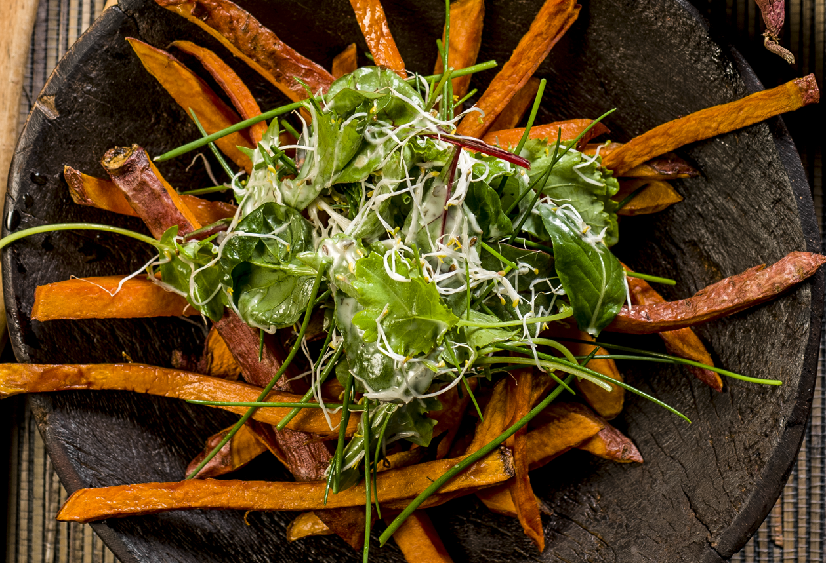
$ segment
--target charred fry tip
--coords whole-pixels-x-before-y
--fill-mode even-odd
[[[815,75],[812,73],[808,75],[794,80],[794,83],[797,85],[801,92],[803,101],[803,105],[807,105],[819,102],[820,95],[818,86],[816,80]]]
[[[130,147],[115,147],[108,150],[106,152],[103,156],[101,163],[106,170],[111,174],[119,174],[132,156],[142,149],[137,145],[133,145]]]
[[[83,185],[82,172],[67,165],[64,168],[64,179],[66,180],[69,190],[70,195],[74,203],[81,205],[93,205],[93,201],[87,195]]]

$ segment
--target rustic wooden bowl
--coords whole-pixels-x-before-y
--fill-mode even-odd
[[[549,546],[540,557],[515,521],[488,513],[472,496],[429,512],[455,561],[722,561],[742,547],[773,505],[794,462],[810,408],[820,331],[824,280],[822,272],[779,300],[699,329],[718,364],[741,373],[784,380],[778,389],[729,380],[723,393],[712,392],[681,369],[632,363],[621,366],[630,382],[688,414],[692,425],[633,395],[616,424],[636,442],[646,461],[641,465],[618,465],[572,451],[533,475],[534,489],[553,511],[543,521]],[[72,204],[60,173],[64,163],[102,177],[99,159],[110,146],[138,143],[155,155],[196,137],[196,131],[182,111],[142,67],[123,38],[131,35],[163,48],[176,39],[191,39],[215,49],[237,68],[267,109],[284,101],[201,30],[147,0],[120,0],[120,7],[109,9],[60,62],[30,116],[13,163],[2,234],[51,222],[94,221],[143,230],[139,221]],[[772,263],[790,251],[820,249],[813,205],[799,158],[780,118],[685,148],[679,152],[701,171],[700,177],[676,184],[686,201],[656,216],[624,219],[617,253],[636,270],[675,277],[680,285],[664,289],[668,298],[684,297],[710,283],[760,263]],[[731,101],[762,87],[737,54],[712,42],[698,14],[683,0],[594,0],[585,4],[579,19],[537,72],[550,80],[539,120],[595,116],[617,106],[609,121],[613,139],[623,141],[665,121],[714,104]],[[204,338],[203,328],[185,320],[31,322],[34,287],[70,277],[131,272],[148,260],[151,251],[128,240],[86,232],[65,232],[24,239],[3,252],[3,279],[14,350],[20,362],[110,362],[124,359],[168,366],[171,350],[196,351]],[[66,392],[29,398],[56,467],[67,489],[139,482],[177,480],[206,437],[228,423],[233,417],[176,401],[118,392]],[[284,529],[292,514],[244,513],[198,511],[104,521],[93,526],[122,562],[356,561],[361,557],[334,537],[310,538],[286,545]],[[367,51],[347,2],[253,1],[246,4],[290,45],[325,66],[351,41]],[[435,38],[441,35],[443,4],[437,1],[384,1],[389,21],[409,68],[427,74],[436,58]],[[488,2],[481,60],[505,61],[536,13],[541,1]],[[207,183],[200,165],[187,174],[188,157],[160,167],[175,186],[195,186]],[[250,477],[285,478],[275,461],[263,459],[243,473]],[[403,560],[396,547],[373,548],[374,561]],[[661,349],[657,337],[634,338],[638,346]],[[493,73],[475,75],[473,85],[484,87]]]

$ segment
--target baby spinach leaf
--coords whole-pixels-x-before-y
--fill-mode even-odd
[[[275,270],[258,266],[244,264],[240,275],[236,267],[236,282],[233,294],[237,296],[237,305],[238,313],[244,321],[253,326],[283,328],[298,322],[308,305],[315,276],[298,276],[289,274],[281,270]]]
[[[481,226],[484,239],[500,239],[511,234],[513,230],[512,222],[503,211],[499,194],[494,189],[484,182],[472,182],[469,187],[467,195],[464,202],[468,210],[475,216],[477,224]]]
[[[391,278],[385,269],[383,258],[376,253],[357,261],[355,278],[353,285],[358,293],[358,301],[365,308],[354,316],[353,323],[362,330],[366,341],[375,341],[378,336],[377,322],[380,322],[388,343],[396,353],[404,355],[415,355],[429,352],[441,341],[444,335],[459,319],[442,304],[437,288],[416,274],[411,276],[411,272],[403,260],[396,258],[397,274],[411,280],[404,283]]]
[[[238,263],[252,260],[275,264],[284,264],[292,262],[299,253],[313,249],[312,238],[312,227],[295,209],[272,202],[263,204],[247,215],[237,225],[224,247],[222,254],[222,261],[226,268],[230,268]]]
[[[542,204],[539,209],[544,225],[553,243],[556,270],[573,309],[573,314],[580,329],[595,336],[613,320],[622,306],[627,294],[622,266],[618,260],[603,243],[588,236],[591,230],[569,210]]]

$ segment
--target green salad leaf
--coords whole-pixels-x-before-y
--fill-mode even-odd
[[[365,308],[354,316],[353,324],[364,331],[363,338],[369,342],[377,341],[380,331],[384,335],[382,339],[396,353],[405,356],[429,353],[443,338],[447,331],[456,324],[458,318],[442,303],[437,288],[411,270],[404,259],[396,257],[396,275],[406,281],[391,278],[385,266],[385,258],[375,253],[358,261],[356,267],[356,276],[353,285],[358,293],[358,301]]]
[[[573,308],[574,316],[581,330],[595,336],[614,319],[626,299],[627,291],[623,269],[619,261],[606,246],[576,214],[575,210],[540,203],[539,210],[543,223],[553,242],[555,267],[560,280]]]

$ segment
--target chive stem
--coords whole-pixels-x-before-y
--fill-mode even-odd
[[[192,195],[192,196],[212,193],[219,192],[223,192],[229,189],[231,189],[230,186],[225,185],[221,184],[223,185],[219,185],[196,189],[184,191],[178,191],[179,195]]]
[[[234,178],[235,173],[229,166],[217,147],[214,142],[210,142],[208,145],[214,155],[223,169],[230,179]],[[206,137],[208,134],[202,125],[195,112],[192,108],[188,108],[191,116],[202,137]]]
[[[623,382],[582,366],[577,362],[571,363],[566,360],[545,354],[536,352],[540,366],[553,370],[557,370],[575,375],[582,378],[587,379],[598,385],[609,390],[611,385],[615,385],[649,400],[690,423],[691,421],[686,416],[664,402],[633,387]],[[515,357],[488,357],[477,360],[474,364],[485,365],[500,363],[508,363],[526,365],[536,365],[537,361],[532,357],[519,358]],[[523,353],[527,356],[531,351],[524,349]],[[593,341],[588,344],[600,345]]]
[[[334,368],[343,350],[343,345],[340,345],[336,351],[317,382],[317,386],[320,388]],[[301,407],[296,407],[283,419],[276,425],[276,430],[282,430],[300,411]],[[306,402],[313,396],[313,390],[312,388],[305,393],[300,402]],[[325,406],[333,407],[333,405],[325,403]],[[323,349],[326,350],[326,344]],[[332,333],[331,329],[328,333]]]
[[[480,421],[484,421],[484,417],[481,409],[476,399],[472,389],[466,377],[463,375],[464,384],[467,392],[471,400],[474,405],[480,420]]]
[[[531,248],[543,251],[553,256],[553,248],[549,246],[538,243],[528,240],[524,238],[517,237],[512,240],[516,243],[521,244],[527,248]]]
[[[678,283],[674,279],[664,278],[647,274],[643,274],[635,272],[626,272],[626,276],[628,277],[640,279],[650,282],[659,283],[673,286]]]
[[[371,474],[370,470],[371,466],[370,459],[370,427],[369,404],[369,399],[365,399],[364,404],[364,413],[361,420],[362,426],[364,454],[365,474],[364,482],[365,486],[365,524],[363,554],[363,563],[368,563],[370,532],[372,521]]]
[[[530,131],[534,123],[544,92],[547,82],[547,80],[543,78],[540,82],[530,114],[523,134],[516,148],[513,152],[518,155],[520,154],[529,137]]]
[[[287,119],[281,119],[280,123],[288,133],[289,133],[298,141],[301,135],[298,132]]]
[[[471,90],[460,99],[454,104],[454,110],[459,107],[478,92],[478,88],[475,88]]]
[[[489,245],[482,241],[480,241],[481,246],[501,262],[507,266],[507,271],[513,270],[517,269],[517,265],[511,261],[507,259]]]
[[[540,317],[529,318],[524,320],[505,321],[501,322],[493,323],[478,322],[460,319],[457,323],[457,326],[469,326],[479,328],[501,328],[517,326],[523,326],[524,323],[533,324],[551,322],[567,318],[572,315],[572,309],[565,307],[563,311],[555,315]]]
[[[676,356],[618,345],[603,342],[595,340],[587,343],[597,345],[609,350],[613,349],[616,350],[629,352],[649,357],[660,358],[672,361],[679,364],[682,364],[709,370],[733,379],[743,380],[748,382],[775,386],[782,385],[783,381],[772,379],[765,379],[746,376],[727,370]],[[575,342],[586,342],[577,339],[561,338],[559,340]]]
[[[340,489],[340,471],[342,466],[344,446],[346,438],[346,428],[349,420],[350,410],[351,396],[353,392],[353,374],[351,370],[348,374],[347,380],[344,386],[344,393],[342,407],[342,413],[336,450],[330,470],[333,474],[331,487],[334,494],[338,493]]]
[[[4,238],[0,239],[0,249],[18,240],[34,235],[53,232],[71,230],[91,230],[114,233],[129,237],[152,246],[161,251],[166,249],[160,242],[153,238],[133,231],[108,225],[88,223],[58,223],[28,228],[11,234]]]

